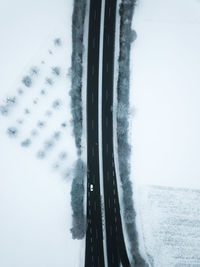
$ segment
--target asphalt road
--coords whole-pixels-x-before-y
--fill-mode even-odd
[[[114,53],[115,35],[116,13],[116,0],[106,0],[105,9],[104,30],[103,53],[103,66],[102,89],[102,135],[103,157],[103,168],[104,190],[104,201],[105,207],[106,227],[107,254],[108,266],[111,267],[119,267],[121,262],[123,267],[128,267],[130,265],[126,250],[123,234],[119,201],[114,159],[113,152],[113,111],[112,113],[113,102],[114,69]]]
[[[88,58],[87,89],[87,147],[88,151],[87,156],[88,171],[87,180],[87,220],[86,243],[85,263],[85,267],[104,267],[103,236],[102,229],[101,202],[100,191],[99,168],[99,157],[98,134],[98,95],[99,87],[98,89],[99,66],[99,50],[100,30],[101,8],[101,1],[91,0],[90,3],[89,28],[88,45]],[[90,191],[90,185],[93,184],[93,191]]]
[[[103,167],[104,201],[105,215],[106,235],[107,257],[108,267],[119,267],[121,262],[123,267],[129,267],[130,265],[126,250],[123,234],[117,184],[113,151],[113,115],[112,111],[113,101],[113,87],[114,65],[115,22],[116,18],[116,0],[105,0],[105,7],[104,31],[103,50],[103,65],[102,88],[98,88],[99,66],[99,51],[100,31],[101,1],[91,0],[90,5],[88,48],[88,64],[87,87],[87,135],[88,153],[87,157],[88,163],[87,192],[87,219],[88,225],[86,235],[85,267],[95,267],[97,266],[104,267],[103,241],[101,213],[100,191],[99,170],[98,122],[98,90],[102,90],[102,144],[103,156]],[[92,183],[94,190],[89,190]]]

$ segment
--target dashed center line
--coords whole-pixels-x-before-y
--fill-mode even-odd
[[[110,38],[109,34],[107,37],[107,44],[109,47]]]
[[[110,18],[111,12],[111,7],[109,7],[109,14],[108,14]]]
[[[106,117],[106,127],[108,127],[108,117]]]
[[[109,180],[109,171],[107,171],[107,180]]]
[[[94,65],[92,65],[92,75],[94,75]]]
[[[94,202],[94,208],[96,212],[96,202]]]
[[[109,148],[108,144],[106,144],[106,153],[108,153],[108,148]]]
[[[98,232],[96,228],[96,239],[98,239]]]
[[[108,100],[109,94],[107,89],[106,92],[106,102]]]
[[[93,38],[93,48],[95,48],[95,38]]]
[[[106,71],[108,74],[109,68],[109,63],[106,63]]]
[[[94,130],[94,120],[91,121],[92,125],[92,130]]]

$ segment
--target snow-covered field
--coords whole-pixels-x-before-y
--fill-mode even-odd
[[[16,103],[7,116],[0,115],[0,219],[0,267],[27,266],[48,267],[63,266],[78,267],[82,264],[80,255],[83,255],[83,241],[75,241],[71,239],[70,229],[71,225],[71,211],[70,202],[71,176],[66,176],[76,158],[74,142],[70,121],[69,97],[70,81],[66,74],[71,63],[71,28],[72,0],[32,1],[19,0],[15,2],[10,0],[1,0],[0,5],[0,28],[1,36],[0,49],[1,79],[0,104],[4,106],[7,97],[16,97]],[[200,1],[172,0],[165,1],[157,0],[146,1],[140,0],[137,4],[133,26],[137,33],[137,40],[133,43],[131,69],[132,73],[131,102],[135,109],[135,115],[132,121],[132,143],[133,147],[132,164],[132,178],[137,194],[141,185],[151,184],[199,188],[200,128],[198,124],[199,112],[200,56],[199,52],[200,42]],[[25,75],[30,75],[34,82],[30,88],[20,83]],[[18,129],[16,137],[9,137],[7,130],[10,126]],[[30,68],[36,66],[39,71],[38,75],[30,74]],[[52,67],[60,67],[60,76],[52,72]],[[61,38],[61,46],[54,45],[55,38]],[[138,207],[144,203],[142,199],[136,198]],[[141,218],[147,218],[143,212],[137,221],[141,225]],[[48,78],[52,79],[53,85],[48,84]],[[150,230],[148,240],[153,241]],[[158,264],[154,267],[162,267]],[[10,132],[14,133],[12,127]]]
[[[5,110],[7,97],[15,97],[17,104],[9,106],[9,112],[7,116],[0,115],[0,157],[1,161],[0,170],[1,175],[0,180],[0,266],[6,267],[21,266],[56,267],[69,266],[76,267],[80,266],[80,257],[82,241],[72,241],[70,230],[71,224],[71,212],[70,201],[71,179],[68,173],[76,157],[74,141],[70,124],[71,116],[69,106],[70,79],[67,75],[71,62],[71,27],[72,1],[61,0],[57,1],[26,1],[20,0],[15,2],[9,1],[0,1],[0,29],[1,35],[0,52],[1,68],[0,77],[1,81],[0,100],[0,106]],[[29,88],[21,82],[25,75],[31,76],[32,84]],[[33,74],[31,70],[32,66],[39,70],[38,74]],[[62,43],[54,43],[55,38],[60,38]]]
[[[199,204],[200,200],[200,190],[182,189],[173,187],[151,186],[146,186],[140,190],[138,196],[140,200],[140,210],[142,214],[142,219],[143,234],[148,254],[148,258],[151,266],[174,267],[183,267],[200,266],[200,216],[199,218],[200,208]]]
[[[200,187],[200,167],[199,163],[200,157],[200,141],[199,143],[200,130],[199,123],[200,107],[199,103],[200,93],[199,89],[200,81],[199,68],[200,70],[200,55],[199,51],[200,43],[200,1],[194,0],[189,1],[185,0],[170,0],[166,1],[158,0],[139,0],[137,4],[133,21],[133,26],[137,33],[137,38],[132,47],[132,75],[131,102],[135,109],[135,116],[132,121],[132,134],[133,154],[132,158],[133,174],[134,179],[140,184],[158,184],[162,185]]]
[[[137,221],[139,228],[145,227],[145,235],[148,240],[147,251],[155,256],[154,267],[175,266],[200,266],[198,265],[183,265],[175,265],[166,260],[173,256],[172,250],[162,242],[163,235],[154,233],[162,230],[161,211],[156,207],[162,199],[162,193],[159,192],[160,197],[154,198],[154,204],[147,195],[146,185],[154,185],[191,188],[200,188],[200,152],[200,144],[199,140],[200,132],[199,122],[200,110],[199,100],[200,96],[199,86],[200,82],[199,70],[200,66],[200,1],[172,0],[165,1],[157,0],[146,1],[138,0],[133,21],[133,27],[137,33],[137,38],[132,47],[132,60],[131,69],[132,73],[131,98],[131,103],[135,110],[132,120],[132,178],[135,190],[135,200],[138,214]],[[181,207],[180,193],[177,197],[165,198],[165,207],[160,208],[165,215],[176,218],[176,214],[167,214],[167,207],[176,206]],[[194,198],[190,191],[185,191],[183,206]],[[178,255],[178,247],[174,246],[174,253]],[[155,243],[160,248],[159,252],[155,250]],[[191,233],[188,229],[187,233],[190,237]],[[140,234],[141,242],[144,237]],[[169,238],[170,233],[164,237]]]

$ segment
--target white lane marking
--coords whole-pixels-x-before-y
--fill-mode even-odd
[[[92,263],[94,260],[94,256],[92,254]]]
[[[108,117],[106,117],[106,127],[108,127]]]
[[[91,210],[89,208],[89,215],[91,215]]]
[[[94,65],[92,65],[92,75],[94,75]]]
[[[92,228],[90,228],[90,232],[92,235]]]
[[[109,7],[109,18],[111,14],[111,7]]]
[[[115,187],[113,190],[114,196],[116,192],[115,191]]]
[[[95,174],[93,174],[93,182],[95,185]]]
[[[116,214],[116,207],[114,207],[114,211]]]
[[[96,212],[96,202],[94,202],[94,208]]]
[[[110,38],[109,34],[107,37],[107,44],[109,47]]]
[[[106,66],[106,70],[108,74],[109,67],[109,63],[107,61]]]
[[[92,103],[94,103],[94,93],[92,91]]]
[[[98,239],[98,232],[96,228],[96,239]]]
[[[107,171],[107,178],[109,181],[109,171]]]
[[[98,255],[98,266],[100,266],[100,260]]]
[[[116,204],[116,201],[114,197],[114,204]]]
[[[95,48],[95,36],[93,39],[93,48]]]
[[[113,178],[115,176],[114,169],[113,171]]]
[[[108,99],[109,94],[107,88],[106,90],[106,102]]]
[[[112,263],[114,263],[114,256],[112,252]]]
[[[110,233],[112,236],[112,225],[110,225]]]
[[[92,244],[92,236],[90,240],[91,242]]]
[[[108,153],[108,148],[109,148],[107,143],[106,146],[106,153]]]

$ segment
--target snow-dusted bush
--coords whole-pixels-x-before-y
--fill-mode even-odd
[[[139,267],[148,266],[144,259],[142,257],[139,251],[138,240],[138,235],[136,227],[135,216],[135,211],[133,201],[133,194],[132,185],[130,179],[130,157],[131,149],[130,145],[128,141],[129,123],[129,117],[130,113],[129,106],[129,93],[130,71],[129,64],[130,66],[130,55],[131,43],[136,39],[136,35],[135,31],[131,29],[132,19],[136,0],[122,0],[120,6],[120,49],[118,62],[119,66],[119,73],[117,87],[117,135],[119,162],[119,168],[122,186],[123,194],[124,218],[126,226],[127,233],[130,241],[131,253],[133,257],[132,261],[135,266]]]
[[[75,138],[75,142],[77,149],[78,155],[82,154],[81,153],[81,147],[82,125],[83,116],[82,113],[82,77],[83,69],[82,65],[83,49],[83,41],[84,25],[86,6],[86,0],[74,0],[74,5],[72,21],[72,39],[73,47],[72,51],[71,78],[71,89],[70,91],[71,101],[72,121],[73,131]]]
[[[27,75],[23,77],[22,82],[26,87],[31,87],[32,83],[32,80],[30,76],[28,75]]]
[[[84,24],[86,8],[86,0],[74,0],[74,4],[72,20],[72,52],[70,73],[71,81],[71,88],[70,93],[71,100],[72,124],[74,137],[77,150],[78,157],[79,157],[75,165],[73,175],[74,177],[72,182],[71,195],[71,203],[73,215],[72,216],[72,227],[71,231],[73,239],[81,239],[85,236],[86,226],[86,219],[84,213],[84,180],[86,173],[86,168],[83,162],[80,158],[81,154],[81,141],[82,133],[83,113],[82,92],[82,78],[83,68],[82,64],[83,52],[83,44]]]
[[[73,174],[74,178],[72,182],[71,195],[71,204],[73,213],[72,218],[72,226],[71,231],[73,239],[81,239],[84,237],[86,228],[86,222],[84,212],[84,180],[86,173],[86,167],[83,161],[79,158],[76,162],[73,172]]]

